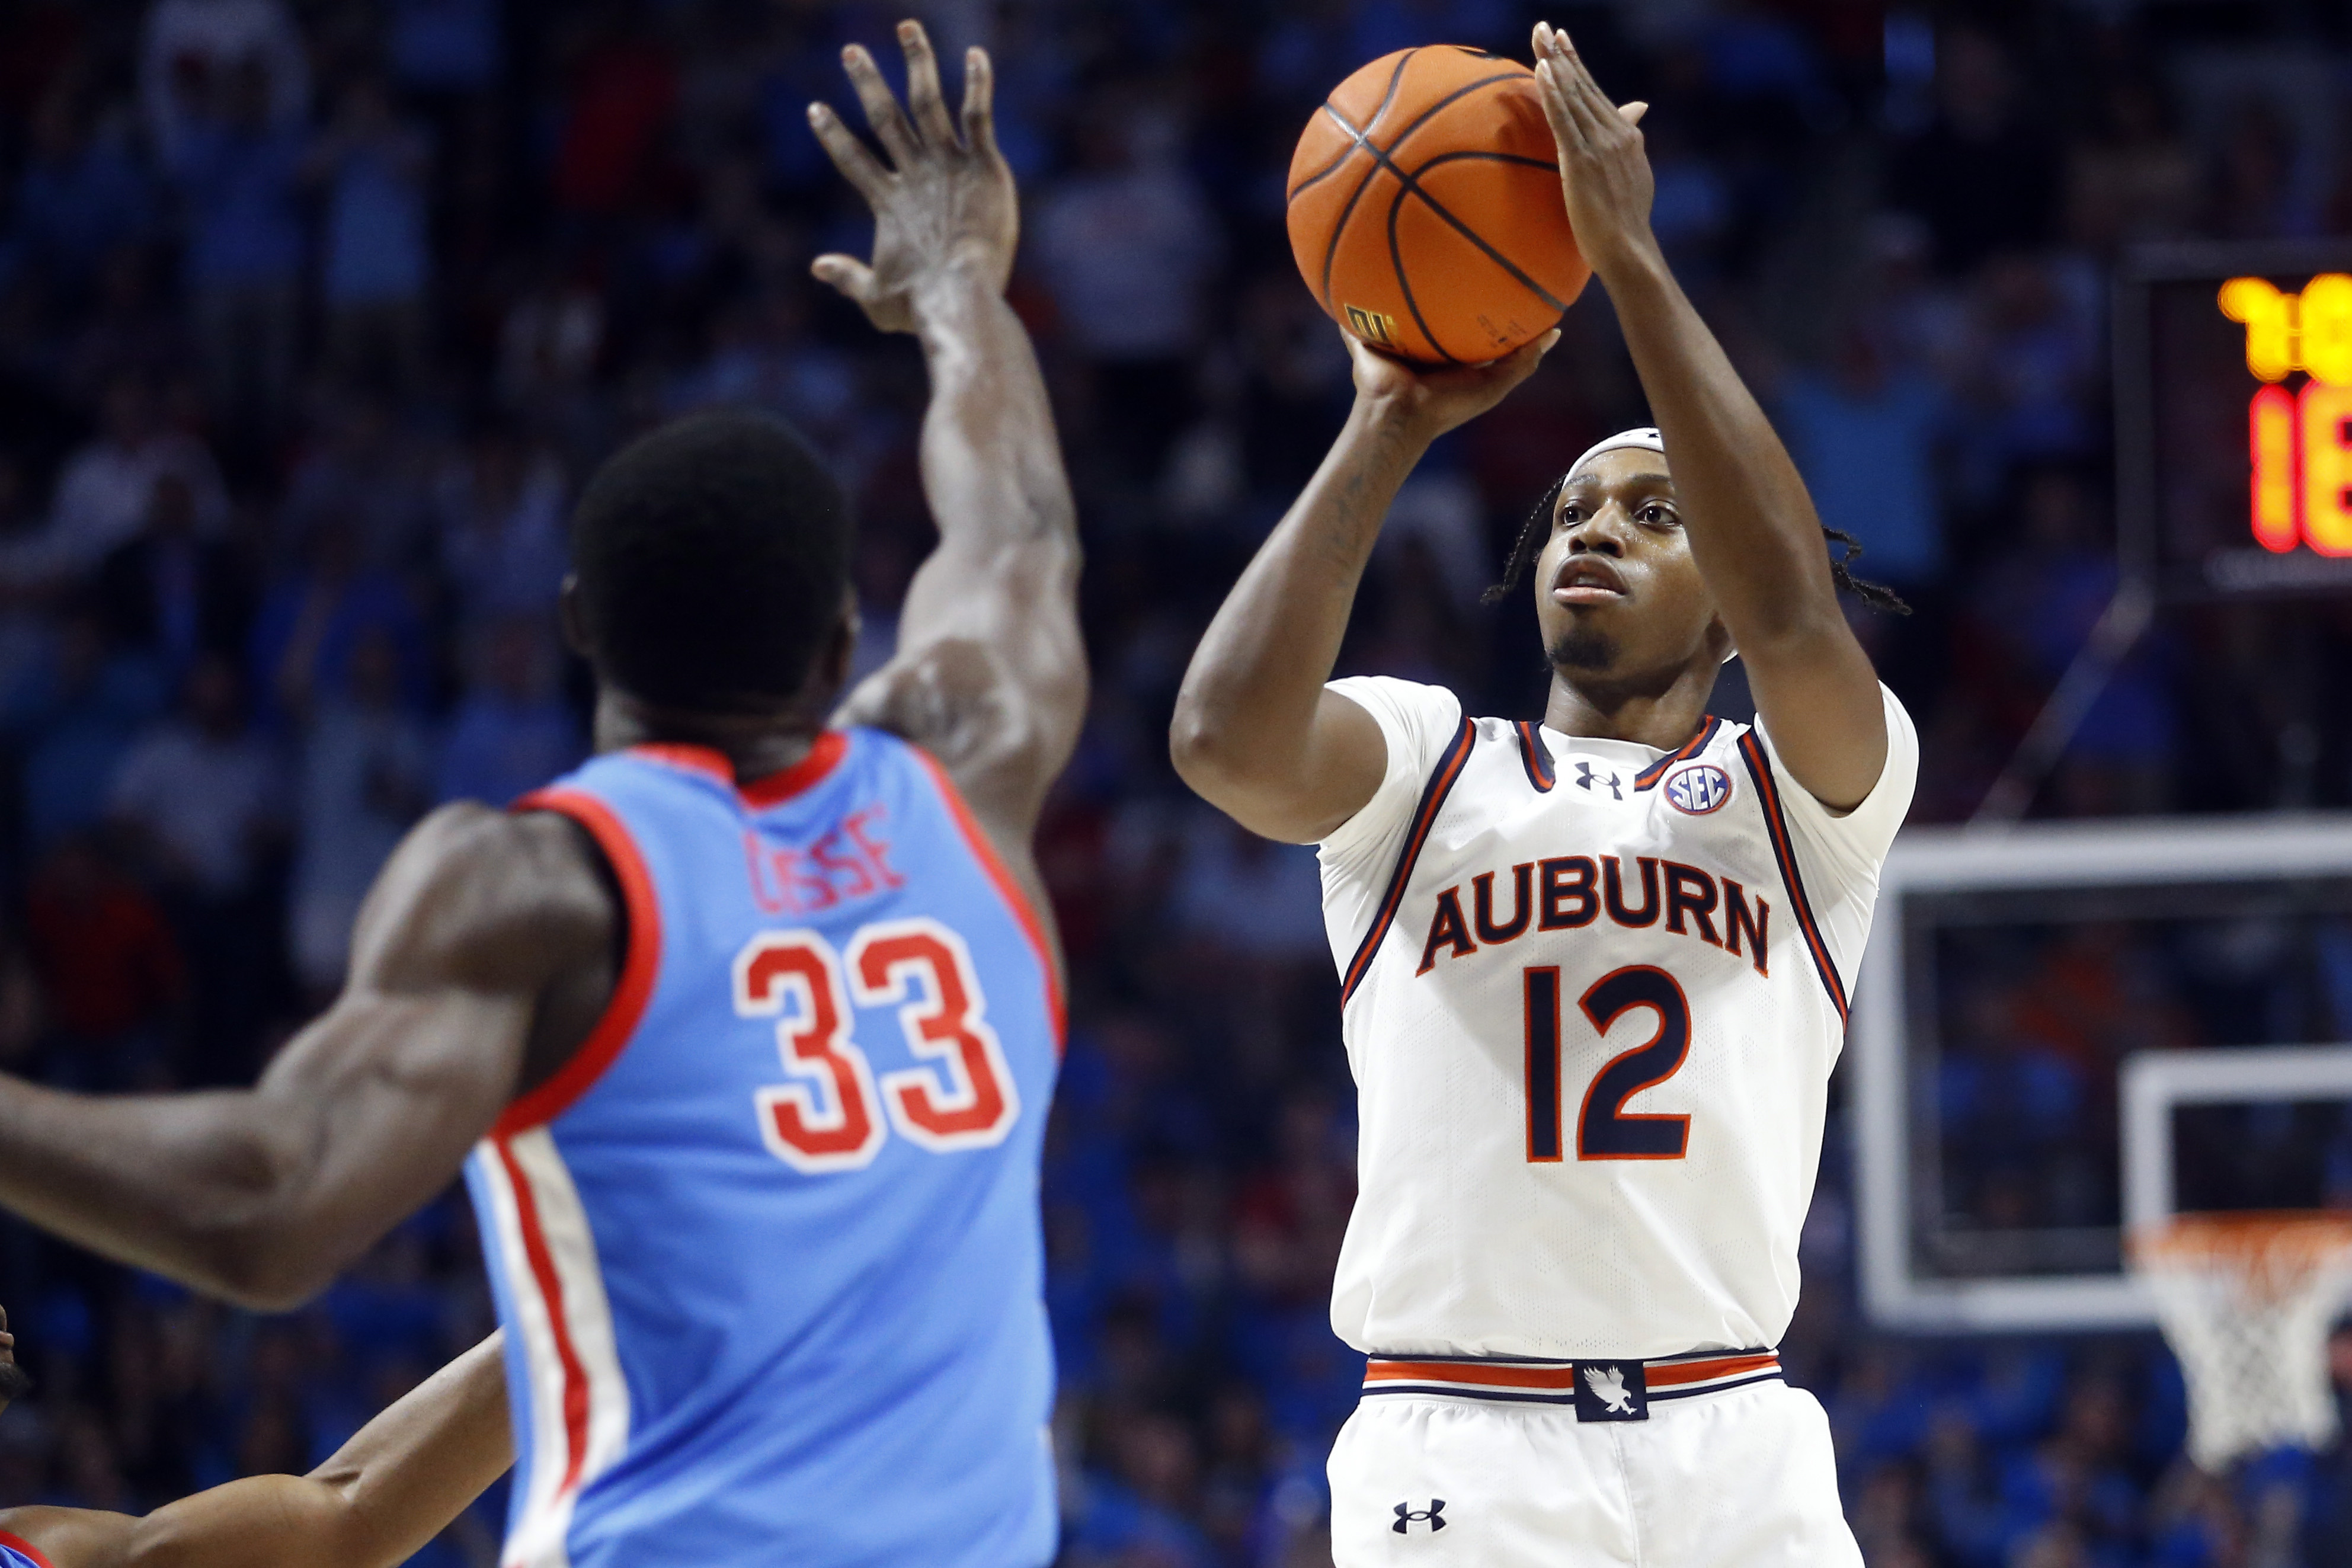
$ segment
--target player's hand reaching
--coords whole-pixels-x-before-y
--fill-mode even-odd
[[[1534,28],[1535,71],[1540,98],[1558,148],[1567,214],[1585,261],[1605,280],[1618,264],[1655,254],[1656,245],[1649,225],[1655,182],[1637,125],[1648,105],[1638,101],[1614,106],[1599,88],[1566,34],[1540,22]]]
[[[812,264],[813,274],[860,306],[877,327],[891,331],[913,331],[919,293],[930,283],[965,278],[1001,294],[1011,273],[1019,230],[1014,179],[997,147],[992,126],[991,61],[983,49],[967,50],[961,133],[944,101],[937,63],[923,26],[909,19],[897,28],[908,68],[908,102],[903,110],[869,54],[855,44],[843,50],[844,65],[887,160],[877,158],[826,104],[812,103],[807,110],[811,126],[841,174],[856,186],[875,213],[876,235],[871,264],[840,254],[823,255]]]
[[[1482,364],[1439,368],[1412,364],[1376,351],[1344,331],[1340,334],[1350,354],[1359,405],[1377,421],[1400,429],[1420,442],[1431,441],[1493,407],[1531,374],[1560,335],[1556,328],[1509,354]]]

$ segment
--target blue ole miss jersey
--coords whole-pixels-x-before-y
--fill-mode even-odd
[[[593,835],[614,873],[627,910],[627,951],[608,1011],[566,1068],[515,1103],[478,1147],[467,1170],[506,1341],[518,1461],[505,1563],[509,1568],[895,1564],[1043,1564],[1055,1553],[1055,1508],[1046,1426],[1052,1390],[1037,1194],[1043,1127],[1058,1061],[1061,1003],[1042,927],[937,763],[903,740],[865,729],[825,732],[803,763],[744,791],[715,752],[649,746],[603,756],[520,805],[565,814]]]

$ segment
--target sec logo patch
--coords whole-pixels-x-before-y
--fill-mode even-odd
[[[1664,794],[1670,805],[1688,815],[1706,815],[1717,810],[1730,798],[1732,785],[1728,774],[1721,768],[1710,763],[1696,763],[1685,767],[1671,774],[1664,783]]]

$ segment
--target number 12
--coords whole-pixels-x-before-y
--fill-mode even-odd
[[[1580,1010],[1603,1037],[1626,1012],[1643,1007],[1654,1010],[1659,1026],[1650,1039],[1614,1057],[1594,1076],[1585,1092],[1577,1121],[1577,1158],[1581,1161],[1634,1159],[1675,1160],[1685,1157],[1688,1133],[1688,1115],[1626,1113],[1622,1108],[1634,1094],[1673,1077],[1685,1060],[1691,1034],[1689,1005],[1677,982],[1664,971],[1644,964],[1614,970],[1590,987],[1580,1000]],[[1562,1022],[1558,966],[1534,966],[1524,971],[1528,1162],[1555,1163],[1563,1159]]]

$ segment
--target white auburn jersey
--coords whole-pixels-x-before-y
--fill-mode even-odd
[[[1320,845],[1326,924],[1343,984],[1343,1033],[1360,1094],[1359,1194],[1336,1272],[1331,1321],[1340,1338],[1365,1352],[1544,1358],[1645,1358],[1778,1344],[1799,1298],[1798,1245],[1817,1172],[1826,1100],[1885,856],[1911,801],[1918,746],[1908,715],[1883,687],[1889,749],[1881,779],[1855,811],[1836,816],[1787,775],[1763,731],[1711,719],[1679,750],[1565,735],[1527,721],[1465,718],[1452,692],[1395,679],[1354,677],[1330,685],[1375,717],[1388,740],[1388,772],[1373,799]]]

